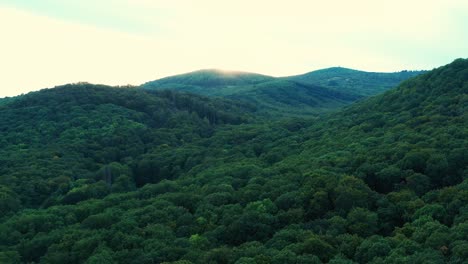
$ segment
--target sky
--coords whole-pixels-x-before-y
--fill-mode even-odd
[[[0,0],[0,97],[13,96],[66,83],[85,82],[113,85],[137,85],[163,77],[203,69],[213,68],[254,72],[275,76],[295,75],[327,67],[339,66],[368,71],[429,70],[468,55],[468,1],[464,0],[340,0],[290,0],[286,1],[272,0],[164,0]]]

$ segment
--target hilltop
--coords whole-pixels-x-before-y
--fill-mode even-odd
[[[229,98],[251,103],[256,106],[260,115],[269,116],[308,116],[326,112],[341,107],[361,98],[361,96],[329,89],[315,85],[306,84],[253,73],[229,71],[211,70],[202,70],[193,72],[164,78],[144,84],[142,88],[150,90],[171,90],[182,91],[209,96]]]
[[[311,72],[301,75],[279,78],[253,73],[233,71],[209,70],[202,70],[168,77],[145,83],[140,87],[150,90],[174,90],[209,96],[230,98],[254,104],[258,110],[258,114],[265,116],[302,117],[313,116],[333,111],[365,97],[377,94],[394,87],[404,80],[422,73],[422,71],[389,73],[374,73],[336,67]]]
[[[274,80],[275,78],[270,76],[253,73],[237,71],[226,71],[214,69],[205,69],[183,74],[171,76],[148,82],[142,85],[144,88],[153,89],[170,89],[186,91],[208,95],[212,93],[217,94],[219,89],[234,86],[240,86],[253,85]]]
[[[351,69],[340,67],[332,67],[330,68],[322,69],[299,75],[287,77],[285,79],[301,82],[307,84],[311,84],[348,92],[363,96],[369,96],[378,94],[396,86],[406,79],[425,73],[427,71],[404,71],[388,73],[376,72],[368,72]]]

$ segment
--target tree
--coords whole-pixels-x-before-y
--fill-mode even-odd
[[[380,192],[387,193],[393,190],[394,190],[396,184],[400,183],[403,178],[403,175],[401,170],[397,167],[393,165],[385,168],[380,171],[376,174],[376,190]]]
[[[448,163],[446,158],[445,155],[441,154],[434,154],[430,156],[430,157],[427,161],[427,162],[425,170],[425,174],[429,176],[430,179],[431,177],[432,182],[438,185],[442,185],[443,179],[447,177],[446,176],[448,171]]]
[[[361,180],[351,176],[344,176],[340,181],[338,187],[335,188],[334,192],[336,196],[335,201],[334,200],[336,209],[346,213],[354,207],[358,207],[367,208],[372,201],[372,192],[366,184]]]
[[[356,251],[355,260],[360,263],[368,263],[378,257],[385,257],[390,253],[392,248],[390,244],[387,240],[380,236],[376,235],[368,238],[363,241]]]
[[[430,178],[423,174],[419,173],[413,173],[413,174],[407,177],[406,180],[408,188],[412,189],[417,195],[422,195],[429,191],[432,185],[431,182]]]
[[[20,256],[17,251],[0,251],[0,263],[11,264],[19,264],[21,263],[21,259]]]
[[[377,214],[368,210],[364,208],[358,208],[354,208],[347,214],[348,229],[350,232],[356,234],[360,236],[365,237],[369,236],[375,233],[378,229],[378,218]]]
[[[427,204],[421,208],[416,211],[413,215],[413,219],[415,220],[423,216],[429,216],[436,220],[443,223],[447,215],[447,213],[445,209],[442,205],[438,204]]]
[[[113,260],[113,252],[109,248],[103,247],[101,247],[95,251],[97,252],[95,253],[90,257],[88,259],[85,263],[86,264],[112,264],[117,263],[117,262]]]
[[[0,215],[4,216],[11,212],[13,212],[17,211],[20,207],[20,201],[18,196],[16,193],[6,186],[0,185]]]
[[[428,153],[418,152],[411,152],[407,154],[406,155],[401,162],[402,163],[401,165],[403,169],[411,169],[415,172],[421,173],[425,173],[424,172],[426,168],[426,161],[428,157]]]
[[[319,257],[321,261],[326,262],[328,262],[330,258],[336,254],[336,250],[331,245],[320,238],[320,237],[313,235],[305,240],[303,243],[303,248],[302,252],[308,254],[314,255]]]

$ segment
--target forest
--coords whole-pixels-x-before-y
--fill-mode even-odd
[[[362,79],[345,89],[342,77],[331,84],[329,76],[321,83],[306,83],[297,79],[272,80],[269,76],[248,75],[236,80],[215,79],[207,89],[224,89],[219,94],[210,94],[184,89],[151,89],[147,87],[114,87],[84,83],[71,84],[0,100],[0,263],[86,263],[91,264],[124,263],[233,263],[237,264],[304,263],[441,263],[462,264],[468,261],[468,59],[458,59],[449,64],[427,72],[403,72],[392,88],[387,82],[370,79],[381,84],[371,91]],[[243,92],[228,95],[236,86]],[[190,85],[202,90],[192,79]]]
[[[257,106],[257,114],[268,118],[287,117],[297,117],[308,118],[340,108],[368,96],[374,95],[394,87],[405,80],[423,73],[425,71],[406,71],[390,73],[367,72],[337,67],[318,70],[300,75],[283,77],[274,77],[253,73],[232,71],[202,70],[168,77],[145,83],[142,88],[152,90],[168,90],[181,91],[213,97],[221,97],[250,103]]]

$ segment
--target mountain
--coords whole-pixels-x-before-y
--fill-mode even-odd
[[[300,75],[285,77],[285,79],[303,83],[316,85],[356,94],[363,96],[369,96],[378,94],[391,88],[395,87],[403,81],[409,78],[414,77],[427,71],[405,71],[389,73],[373,72],[368,72],[339,67],[333,67],[310,72]]]
[[[3,97],[5,98],[0,98],[0,105],[3,105],[8,103],[14,101],[16,97]]]
[[[1,127],[1,177],[8,176],[0,184],[0,263],[417,263],[463,263],[467,261],[468,181],[468,129],[468,59],[458,59],[451,63],[406,81],[394,89],[345,107],[340,111],[312,118],[253,119],[248,104],[166,91],[161,93],[136,89],[96,87],[90,89],[53,89],[27,95],[0,107]],[[48,201],[37,204],[26,204],[37,192],[50,193]],[[50,171],[55,177],[35,182],[36,176]],[[210,106],[210,111],[202,111],[202,106]],[[172,121],[160,122],[166,116]]]
[[[223,97],[251,103],[257,106],[259,114],[269,116],[301,116],[314,115],[332,110],[341,107],[361,98],[362,96],[329,89],[315,85],[305,84],[258,74],[241,72],[230,72],[215,70],[202,70],[198,71],[169,77],[146,83],[141,87],[151,90],[175,90],[210,96]]]
[[[18,97],[13,101],[0,106],[0,181],[0,186],[16,193],[22,193],[21,199],[11,205],[0,206],[0,210],[5,214],[9,208],[34,207],[46,204],[54,204],[56,198],[71,188],[71,181],[85,181],[96,176],[95,172],[101,168],[106,168],[113,162],[123,162],[123,167],[119,165],[119,170],[127,170],[134,160],[149,151],[156,149],[161,153],[167,152],[168,148],[197,139],[211,136],[215,127],[224,124],[239,124],[247,121],[253,109],[238,103],[167,91],[161,92],[146,91],[134,88],[117,88],[83,83],[63,86],[32,93]],[[157,176],[155,172],[150,175],[146,174],[135,180],[136,185],[142,185]],[[165,173],[164,178],[172,177]],[[166,153],[166,159],[172,155]]]
[[[142,88],[150,90],[173,90],[182,91],[209,96],[223,97],[230,98],[254,104],[258,109],[258,114],[269,117],[273,116],[294,117],[309,116],[332,111],[342,107],[362,98],[380,93],[396,86],[401,82],[409,78],[423,73],[423,71],[405,71],[393,73],[387,73],[367,72],[337,67],[310,72],[302,75],[279,78],[254,73],[214,70],[202,70],[164,78],[143,84]]]
[[[462,181],[465,173],[467,152],[464,146],[468,135],[467,124],[468,60],[458,59],[452,63],[406,81],[397,88],[347,107],[342,111],[329,116],[321,122],[317,122],[306,135],[310,140],[301,154],[302,158],[290,157],[299,164],[293,165],[302,167],[301,161],[309,160],[314,157],[315,162],[321,163],[320,156],[333,161],[328,165],[330,170],[335,170],[340,167],[335,165],[336,159],[343,163],[339,173],[362,174],[368,185],[381,192],[393,191],[404,175],[394,175],[393,182],[386,182],[389,178],[379,179],[378,170],[396,166],[408,173],[409,170],[429,176],[430,187],[452,185]],[[429,171],[440,163],[446,163],[444,170]]]
[[[282,116],[313,116],[319,113],[324,113],[347,105],[363,97],[355,95],[332,90],[314,85],[309,85],[287,80],[272,80],[274,81],[265,82],[249,87],[240,87],[230,94],[227,94],[223,97],[250,103],[256,106],[259,114],[266,116],[273,116],[277,117]]]
[[[149,89],[167,89],[178,90],[207,95],[220,95],[224,92],[218,90],[229,90],[230,87],[236,86],[246,86],[253,85],[274,80],[274,77],[253,73],[234,71],[226,71],[211,69],[207,69],[163,78],[143,84],[142,87]]]

